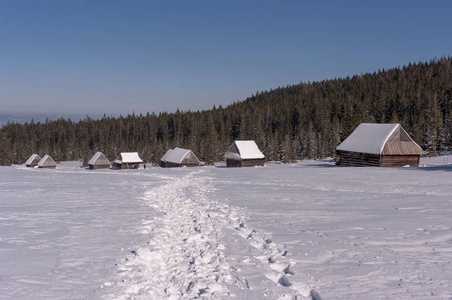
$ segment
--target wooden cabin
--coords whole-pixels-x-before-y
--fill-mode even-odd
[[[38,166],[39,168],[43,168],[54,169],[56,168],[57,164],[49,155],[46,155],[39,161]]]
[[[89,161],[88,163],[89,167],[90,170],[97,169],[111,168],[110,167],[111,163],[102,152],[97,152]]]
[[[200,165],[200,162],[193,152],[191,150],[179,148],[169,149],[162,158],[159,165],[163,168],[178,167],[195,167]]]
[[[41,157],[37,154],[32,154],[29,159],[25,162],[26,167],[34,167],[38,166],[38,164],[41,159]]]
[[[143,163],[137,152],[122,152],[118,158],[112,163],[112,168],[116,170],[123,169],[138,169],[140,163]]]
[[[400,124],[384,124],[362,123],[337,147],[336,152],[339,157],[338,166],[354,166],[358,167],[363,166],[390,167],[415,166],[419,166],[420,155],[426,154],[417,143],[415,143]]]
[[[264,166],[265,161],[265,157],[258,147],[255,142],[251,140],[245,141],[236,141],[233,143],[225,154],[226,166],[229,167],[243,167]]]

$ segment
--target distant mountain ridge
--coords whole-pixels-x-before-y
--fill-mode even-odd
[[[87,116],[84,114],[65,114],[65,116],[60,115],[56,114],[45,114],[39,113],[35,114],[31,113],[0,113],[0,128],[8,123],[17,123],[22,124],[34,122],[35,123],[44,123],[47,121],[52,121],[56,120],[60,118],[64,118],[68,119],[69,118],[75,121],[77,121],[85,118]]]
[[[8,122],[13,123],[18,123],[23,124],[27,122],[31,122],[31,120],[34,120],[34,122],[45,122],[47,118],[52,119],[54,118],[50,118],[46,115],[42,114],[33,115],[29,114],[8,114],[0,113],[0,126],[6,125]]]

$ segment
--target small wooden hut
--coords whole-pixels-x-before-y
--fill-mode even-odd
[[[37,154],[32,154],[29,159],[25,162],[26,167],[34,167],[38,166],[38,164],[41,159],[41,157]]]
[[[97,152],[89,161],[88,163],[89,167],[90,170],[97,169],[101,169],[110,168],[111,163],[102,152]]]
[[[389,167],[414,166],[419,166],[420,155],[426,154],[417,143],[415,143],[400,124],[384,124],[362,123],[337,147],[336,152],[339,157],[338,166],[366,166]]]
[[[163,168],[178,167],[195,167],[200,165],[200,162],[193,152],[191,150],[179,148],[169,149],[162,158],[159,165]]]
[[[140,163],[143,163],[137,152],[122,152],[118,158],[112,163],[112,168],[116,170],[123,169],[138,169]]]
[[[46,154],[39,162],[38,165],[39,168],[43,168],[54,169],[56,168],[57,164],[50,156]]]
[[[249,140],[247,141],[236,141],[230,146],[229,150],[225,153],[226,167],[243,167],[264,166],[265,161],[265,157],[258,147],[254,141]]]

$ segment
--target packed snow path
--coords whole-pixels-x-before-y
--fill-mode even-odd
[[[239,208],[222,204],[212,198],[212,178],[205,176],[203,171],[196,170],[181,177],[171,177],[169,183],[158,187],[150,188],[143,197],[145,203],[156,210],[155,218],[143,221],[141,232],[149,237],[148,243],[136,247],[118,265],[118,282],[105,284],[116,286],[116,292],[106,298],[127,299],[191,299],[196,298],[219,299],[228,299],[234,297],[240,299],[261,299],[265,297],[271,299],[319,299],[318,294],[302,282],[298,282],[296,274],[291,269],[294,263],[290,260],[290,256],[283,246],[273,243],[269,235],[252,228],[248,228],[244,216]]]

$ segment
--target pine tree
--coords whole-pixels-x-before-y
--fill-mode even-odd
[[[10,156],[9,149],[11,149],[10,142],[4,133],[0,131],[0,166],[10,166],[12,163]]]

